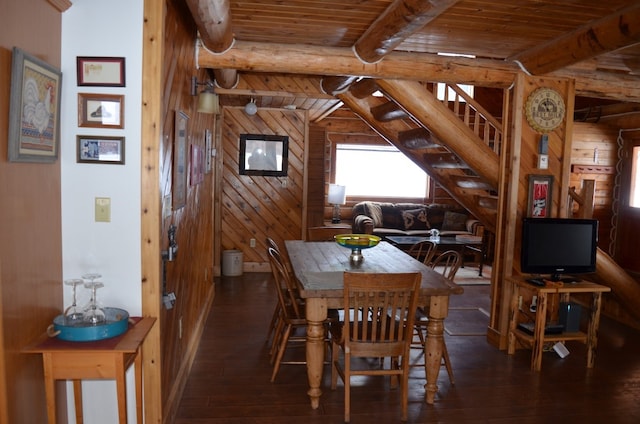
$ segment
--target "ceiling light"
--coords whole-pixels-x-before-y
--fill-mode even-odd
[[[255,99],[251,98],[251,100],[246,104],[244,109],[246,114],[250,115],[254,115],[257,113],[258,109],[258,108],[255,102]]]

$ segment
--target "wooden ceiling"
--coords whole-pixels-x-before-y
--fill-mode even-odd
[[[489,87],[509,87],[517,71],[524,70],[530,74],[576,78],[577,95],[619,102],[640,102],[640,3],[636,0],[395,0],[291,0],[287,1],[175,0],[186,3],[200,33],[202,47],[198,53],[199,66],[212,69],[223,105],[243,105],[254,97],[259,107],[295,107],[309,110],[311,120],[319,120],[341,103],[321,89],[321,79],[333,78],[324,90],[331,94],[345,77],[394,78],[465,83]],[[467,58],[442,56],[441,53],[471,56]]]

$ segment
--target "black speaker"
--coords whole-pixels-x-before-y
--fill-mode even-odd
[[[560,302],[559,317],[560,324],[564,325],[564,332],[576,332],[580,331],[581,313],[582,309],[581,305],[571,302]]]

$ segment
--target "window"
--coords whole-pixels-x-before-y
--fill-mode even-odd
[[[335,183],[346,186],[347,196],[411,198],[427,198],[428,176],[424,171],[393,146],[381,145],[369,145],[337,144],[336,149],[336,170]]]
[[[640,208],[640,146],[634,146],[632,152],[632,165],[630,187],[629,200],[630,198],[629,204],[631,207]]]
[[[445,92],[446,84],[442,83],[436,83],[436,96],[439,100],[443,101],[445,98]],[[458,87],[461,89],[472,98],[474,97],[474,86],[465,84],[458,84]],[[458,54],[452,53],[439,52],[438,55],[445,56],[454,57],[458,57],[475,58],[475,56],[471,55]],[[449,99],[455,99],[456,93],[449,87],[446,98]],[[460,102],[465,102],[464,98],[460,98]]]

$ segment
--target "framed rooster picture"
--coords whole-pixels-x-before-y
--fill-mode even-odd
[[[60,132],[60,103],[62,75],[58,69],[16,47],[13,48],[9,123],[8,160],[14,162],[32,162],[51,163],[56,161],[58,157]]]

